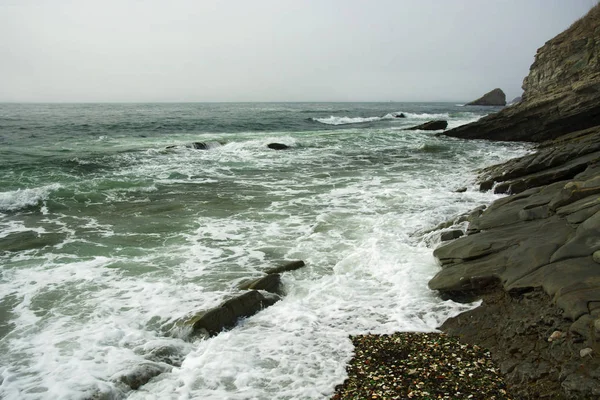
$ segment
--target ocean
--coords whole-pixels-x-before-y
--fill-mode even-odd
[[[345,366],[354,352],[348,335],[402,331],[434,331],[444,320],[476,305],[441,300],[426,284],[439,268],[431,252],[440,243],[435,234],[423,232],[452,217],[500,197],[476,190],[476,169],[528,153],[527,144],[459,140],[405,128],[435,119],[446,119],[452,128],[498,110],[443,103],[215,103],[155,104],[0,104],[0,399],[328,399],[345,377]],[[210,339],[192,337],[183,321],[242,292],[236,287],[246,279],[262,277],[265,270],[292,260],[305,260],[306,267],[282,274],[285,296],[279,302]],[[123,384],[121,378],[145,369],[165,370],[135,391]],[[290,149],[278,151],[267,148],[268,143],[284,143]],[[204,142],[206,149],[194,149],[194,142]]]

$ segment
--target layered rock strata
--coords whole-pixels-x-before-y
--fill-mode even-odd
[[[525,141],[540,142],[556,138],[567,133],[600,125],[600,63],[599,59],[600,33],[600,5],[597,5],[584,17],[575,23],[568,29],[549,41],[538,50],[528,76],[524,80],[522,101],[497,113],[483,118],[476,122],[446,131],[445,135],[462,138],[514,141]]]
[[[494,202],[484,211],[469,214],[466,235],[436,249],[434,253],[443,268],[429,283],[430,288],[440,291],[445,297],[463,301],[483,297],[484,304],[475,310],[448,321],[443,327],[446,332],[459,335],[467,341],[488,347],[507,375],[508,381],[523,398],[595,398],[600,392],[600,126],[572,133],[552,142],[542,144],[537,152],[481,171],[482,188],[514,194]]]

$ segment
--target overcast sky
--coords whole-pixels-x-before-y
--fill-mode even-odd
[[[522,93],[520,87],[538,48],[588,11],[597,0],[228,0],[117,0],[0,0],[0,101],[102,102],[161,101],[469,101],[496,87],[502,88],[510,99]]]

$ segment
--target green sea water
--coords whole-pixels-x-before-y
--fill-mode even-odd
[[[190,103],[176,104],[0,104],[0,397],[11,399],[82,398],[102,394],[107,398],[290,399],[326,399],[345,377],[345,364],[352,352],[348,334],[405,330],[433,330],[446,318],[470,307],[440,300],[426,285],[438,268],[431,254],[437,239],[417,233],[452,216],[493,200],[496,196],[476,190],[474,170],[525,153],[525,145],[461,140],[403,129],[434,119],[446,119],[453,128],[496,110],[441,103]],[[261,277],[266,269],[297,258],[306,261],[306,268],[282,275],[286,296],[275,305],[241,322],[236,328],[207,340],[189,338],[179,322],[240,292],[236,285],[247,278]],[[135,391],[121,385],[119,378],[146,365],[170,369]],[[162,351],[178,361],[174,367],[155,355]],[[268,143],[284,143],[290,149],[277,151],[267,148]],[[204,142],[206,149],[194,149],[194,142]],[[462,186],[469,188],[464,194],[454,192]]]

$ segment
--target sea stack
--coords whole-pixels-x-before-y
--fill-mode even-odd
[[[506,106],[506,96],[504,92],[499,88],[495,88],[478,99],[473,101],[466,104],[468,106]]]

